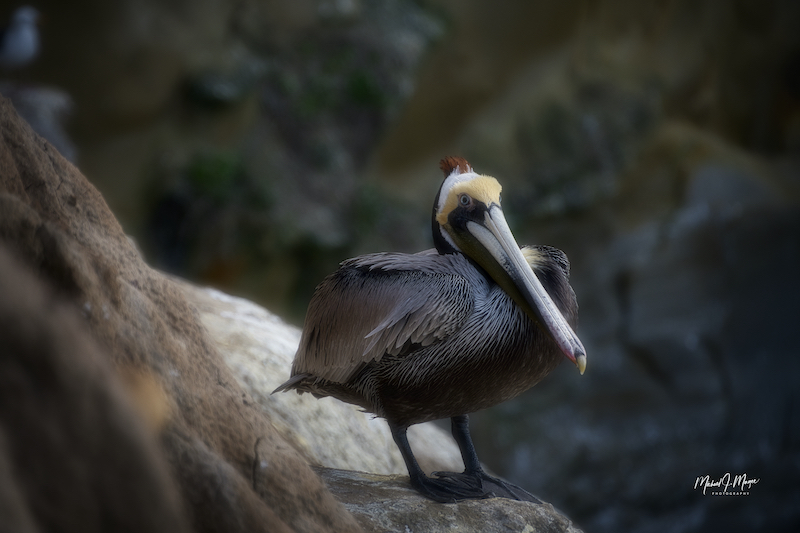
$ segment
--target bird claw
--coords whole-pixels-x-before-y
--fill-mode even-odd
[[[429,498],[442,503],[453,503],[463,500],[488,498],[494,496],[482,487],[481,479],[472,476],[451,472],[434,472],[439,477],[433,478],[423,476],[418,479],[412,479],[412,484],[417,491]]]
[[[468,499],[481,499],[493,497],[500,497],[522,501],[527,501],[535,503],[542,503],[538,498],[518,486],[487,474],[482,471],[473,473],[441,472],[432,472],[437,478],[425,478],[431,483],[423,483],[424,487],[417,489],[427,496],[438,501],[451,502]]]

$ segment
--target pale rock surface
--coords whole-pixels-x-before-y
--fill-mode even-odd
[[[356,407],[331,398],[317,399],[309,394],[298,394],[293,391],[271,395],[272,391],[288,378],[292,362],[300,337],[299,329],[287,324],[278,317],[255,303],[208,288],[200,288],[181,282],[185,295],[199,313],[201,322],[207,328],[219,351],[240,384],[267,413],[280,434],[304,455],[311,464],[332,468],[370,472],[377,474],[408,474],[385,421],[362,411]],[[448,433],[432,423],[414,425],[408,430],[409,439],[421,466],[427,472],[438,470],[462,471],[463,464],[457,447]]]

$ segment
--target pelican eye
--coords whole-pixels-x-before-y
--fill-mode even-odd
[[[468,195],[463,193],[459,195],[459,204],[463,207],[467,207],[471,205],[472,203],[472,198]]]

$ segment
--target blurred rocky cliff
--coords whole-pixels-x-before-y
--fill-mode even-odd
[[[478,171],[495,175],[504,186],[504,208],[519,242],[552,244],[568,252],[581,310],[579,333],[590,352],[587,374],[580,378],[567,366],[518,400],[475,417],[478,444],[490,466],[550,500],[591,531],[787,530],[799,520],[800,404],[792,383],[799,361],[793,335],[800,313],[800,7],[790,0],[725,2],[651,1],[498,2],[325,0],[210,2],[126,0],[112,3],[85,0],[78,2],[41,2],[43,47],[39,60],[17,77],[63,88],[74,100],[71,128],[80,166],[151,261],[162,268],[254,298],[298,323],[314,285],[342,259],[367,251],[429,248],[430,206],[440,179],[437,161],[447,154],[464,155]],[[760,478],[749,496],[705,497],[693,488],[697,476],[728,473]]]

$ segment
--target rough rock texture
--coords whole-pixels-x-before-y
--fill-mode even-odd
[[[513,532],[530,533],[579,533],[579,529],[565,516],[548,504],[538,504],[498,498],[460,502],[455,504],[440,504],[420,497],[407,485],[407,479],[400,476],[382,476],[357,472],[318,468],[318,472],[332,492],[359,521],[365,531],[374,532],[397,531],[409,533],[464,531],[487,533]]]
[[[285,439],[301,452],[309,463],[325,467],[369,472],[377,474],[407,474],[406,467],[384,420],[376,418],[351,405],[329,398],[318,400],[309,394],[301,395],[294,392],[271,395],[271,391],[287,379],[300,337],[299,329],[289,325],[265,309],[245,299],[234,297],[213,289],[203,289],[182,282],[185,296],[197,311],[219,351],[241,385],[269,415],[273,424]],[[409,427],[409,439],[422,468],[428,472],[439,470],[462,471],[463,465],[459,450],[450,435],[432,423]]]
[[[75,306],[49,289],[30,272],[30,267],[13,258],[4,241],[0,246],[0,402],[0,531],[26,533],[42,531],[87,532],[118,531],[185,532],[190,530],[183,504],[158,443],[163,395],[151,398],[155,404],[136,405],[105,353],[92,338]],[[142,389],[157,385],[150,374],[130,375]]]
[[[94,337],[108,365],[133,376],[145,375],[144,385],[134,386],[134,400],[146,411],[156,412],[162,454],[181,496],[192,528],[199,531],[352,531],[359,528],[350,515],[337,503],[305,462],[275,431],[268,418],[238,385],[175,284],[145,264],[97,192],[78,171],[21,120],[7,100],[0,101],[0,241],[34,275],[51,284],[70,303],[62,310]],[[60,480],[55,468],[52,490],[31,488],[28,511],[19,516],[27,523],[47,525],[71,518],[70,500],[82,487],[70,487],[68,474]],[[37,402],[45,401],[42,423],[46,425],[55,401],[21,390],[20,396],[30,402],[19,406],[4,386],[1,409],[11,420],[27,410],[37,414]],[[101,472],[95,489],[107,496],[76,518],[101,521],[125,497],[113,495],[113,484]],[[82,376],[54,376],[44,368],[29,370],[27,386],[71,390]],[[99,430],[112,435],[121,432],[118,423],[107,429],[109,415],[88,410],[75,416],[68,433],[87,426],[92,417],[98,418]],[[59,448],[61,425],[40,433],[43,447],[50,458]],[[96,394],[89,387],[83,401],[112,395],[114,385],[94,384]],[[124,467],[114,482],[136,494],[148,493],[148,485],[129,490]],[[24,457],[12,435],[2,438],[13,459]],[[167,485],[158,470],[140,476],[152,486]],[[73,435],[67,446],[80,447],[81,441],[102,438],[100,434]],[[129,460],[123,452],[108,457],[108,476],[113,477],[113,465]],[[44,476],[23,470],[13,477],[34,482]],[[67,457],[64,464],[75,475],[89,475]],[[56,354],[44,363],[63,366],[66,355]],[[150,405],[155,398],[166,403],[166,413]],[[28,467],[35,472],[43,465],[35,460]],[[169,498],[165,500],[163,514],[169,518]]]

